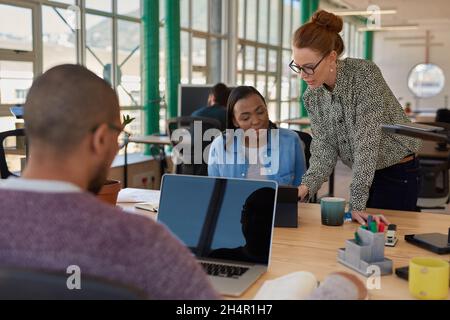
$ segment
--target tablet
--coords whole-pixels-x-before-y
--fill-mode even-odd
[[[406,128],[414,129],[427,132],[435,132],[442,131],[445,129],[442,127],[440,127],[422,124],[416,123],[405,123],[403,124],[396,124],[396,126]]]

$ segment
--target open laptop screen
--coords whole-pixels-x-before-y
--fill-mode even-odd
[[[165,175],[162,183],[158,217],[158,221],[164,224],[199,258],[203,259],[207,258],[255,263],[268,265],[270,254],[277,186],[276,182],[206,177],[200,176]]]

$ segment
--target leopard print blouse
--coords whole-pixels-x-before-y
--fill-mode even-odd
[[[350,209],[357,211],[365,210],[375,171],[394,165],[406,156],[419,150],[422,142],[418,139],[382,132],[381,124],[393,124],[410,122],[399,103],[385,81],[380,70],[373,62],[359,59],[347,58],[337,62],[337,75],[335,89],[331,92],[323,86],[313,89],[308,88],[303,95],[304,103],[310,117],[313,140],[311,146],[310,167],[303,177],[302,183],[308,187],[311,195],[315,194],[332,172],[339,156],[343,163],[352,169],[352,182],[350,188]]]

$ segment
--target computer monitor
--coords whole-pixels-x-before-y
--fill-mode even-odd
[[[211,90],[214,84],[197,85],[191,85],[179,84],[178,105],[178,116],[189,116],[195,111],[202,107],[206,106],[208,101],[208,97]],[[228,86],[230,90],[236,88]]]

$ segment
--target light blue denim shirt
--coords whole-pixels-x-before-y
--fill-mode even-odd
[[[259,158],[265,171],[264,174],[268,180],[274,180],[280,185],[300,186],[302,177],[306,170],[306,165],[304,153],[302,145],[298,136],[295,132],[287,129],[280,128],[280,129],[269,130],[267,147],[261,148]],[[245,156],[245,148],[238,138],[234,137],[233,142],[225,150],[224,145],[224,137],[222,134],[213,141],[209,152],[208,171],[208,176],[238,178],[247,178],[249,165],[249,161]]]

